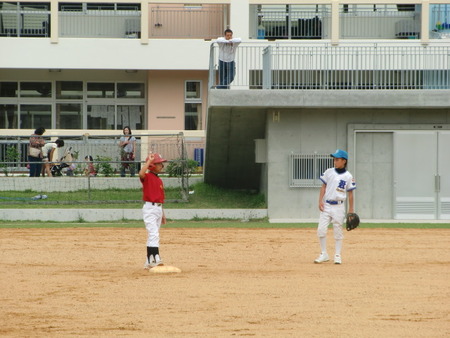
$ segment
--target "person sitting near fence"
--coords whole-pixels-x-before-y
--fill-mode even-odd
[[[50,142],[45,144],[42,148],[44,167],[45,172],[43,174],[44,177],[46,172],[48,177],[52,177],[51,168],[52,163],[55,157],[54,156],[55,150],[64,146],[64,142],[63,140],[58,138],[55,142]]]
[[[90,176],[92,177],[97,175],[93,162],[93,158],[91,155],[87,155],[85,158],[85,160],[87,165],[84,171],[84,173],[86,176]]]
[[[125,177],[125,172],[127,168],[129,168],[131,177],[135,177],[135,164],[133,163],[135,158],[136,138],[132,136],[132,132],[129,126],[123,127],[123,132],[124,136],[121,137],[119,141],[119,145],[121,148],[121,159],[122,163],[121,168],[121,177]]]
[[[42,127],[36,129],[30,138],[29,150],[28,159],[30,168],[30,172],[29,177],[39,177],[42,169],[42,148],[45,144],[45,141],[42,136],[45,133],[46,129]]]

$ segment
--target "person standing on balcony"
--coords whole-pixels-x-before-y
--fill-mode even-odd
[[[219,47],[219,85],[216,87],[219,89],[229,89],[229,85],[233,82],[235,75],[235,59],[237,48],[242,41],[241,38],[233,38],[233,33],[231,29],[226,29],[224,33],[224,37],[219,37],[216,41]]]

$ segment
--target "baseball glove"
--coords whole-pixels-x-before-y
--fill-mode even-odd
[[[346,227],[347,231],[350,231],[358,227],[360,223],[360,221],[359,216],[355,213],[348,213],[346,219]]]

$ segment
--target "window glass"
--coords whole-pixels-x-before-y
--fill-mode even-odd
[[[113,105],[87,105],[87,129],[98,129],[111,130],[115,129],[115,110]]]
[[[20,2],[21,8],[23,10],[28,10],[46,11],[50,10],[50,3],[48,2]]]
[[[120,98],[144,98],[145,96],[145,87],[143,83],[118,83],[117,86],[117,97]]]
[[[67,12],[82,11],[83,9],[82,3],[59,3],[59,11]]]
[[[140,4],[136,3],[129,3],[131,4],[123,3],[117,3],[116,6],[117,10],[122,10],[139,11],[140,9]]]
[[[185,94],[185,98],[188,99],[200,99],[201,97],[201,82],[199,81],[187,81],[186,83]]]
[[[20,129],[35,129],[39,127],[43,127],[47,129],[51,128],[52,124],[51,123],[51,105],[42,105],[27,104],[20,105]]]
[[[0,129],[16,129],[19,127],[18,124],[18,114],[17,105],[0,105]]]
[[[87,97],[90,98],[114,98],[114,83],[87,83]]]
[[[36,98],[40,97],[42,98],[47,97],[51,97],[51,93],[52,87],[51,82],[21,82],[20,85],[20,96],[23,97],[31,97]]]
[[[82,129],[82,104],[56,104],[56,129]]]
[[[114,10],[114,3],[87,3],[87,9],[90,10]]]
[[[125,126],[129,126],[133,130],[141,130],[143,127],[143,120],[144,106],[128,105],[122,105],[117,107],[117,130],[122,130]]]
[[[201,106],[203,106],[199,103],[185,103],[185,130],[196,130],[201,129],[201,126],[199,122],[201,121]]]
[[[17,97],[18,95],[18,83],[16,82],[0,82],[0,97]]]
[[[83,82],[81,81],[57,81],[56,84],[56,98],[59,99],[82,99],[83,97]]]

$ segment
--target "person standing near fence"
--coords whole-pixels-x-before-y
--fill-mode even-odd
[[[42,169],[42,148],[45,144],[45,141],[42,136],[45,133],[46,129],[42,127],[37,128],[31,136],[29,142],[30,142],[29,147],[28,159],[30,168],[30,172],[29,177],[39,177]]]
[[[219,37],[216,41],[219,47],[219,85],[216,87],[219,89],[228,89],[231,87],[229,85],[233,82],[235,75],[235,59],[237,48],[242,41],[241,38],[233,38],[233,33],[231,29],[226,29],[224,33],[224,37]]]
[[[133,163],[135,158],[136,138],[132,136],[132,132],[129,126],[123,127],[123,134],[125,135],[120,138],[119,145],[121,148],[121,177],[125,177],[125,173],[127,168],[129,168],[131,177],[135,177],[135,164]]]
[[[144,268],[147,269],[163,264],[159,251],[160,236],[159,233],[161,225],[166,224],[166,220],[163,208],[163,205],[165,197],[164,186],[163,182],[158,175],[164,167],[164,162],[168,162],[158,154],[150,153],[139,172],[139,177],[142,184],[144,205],[142,209],[143,213],[143,218],[148,235],[147,236],[147,257]]]

